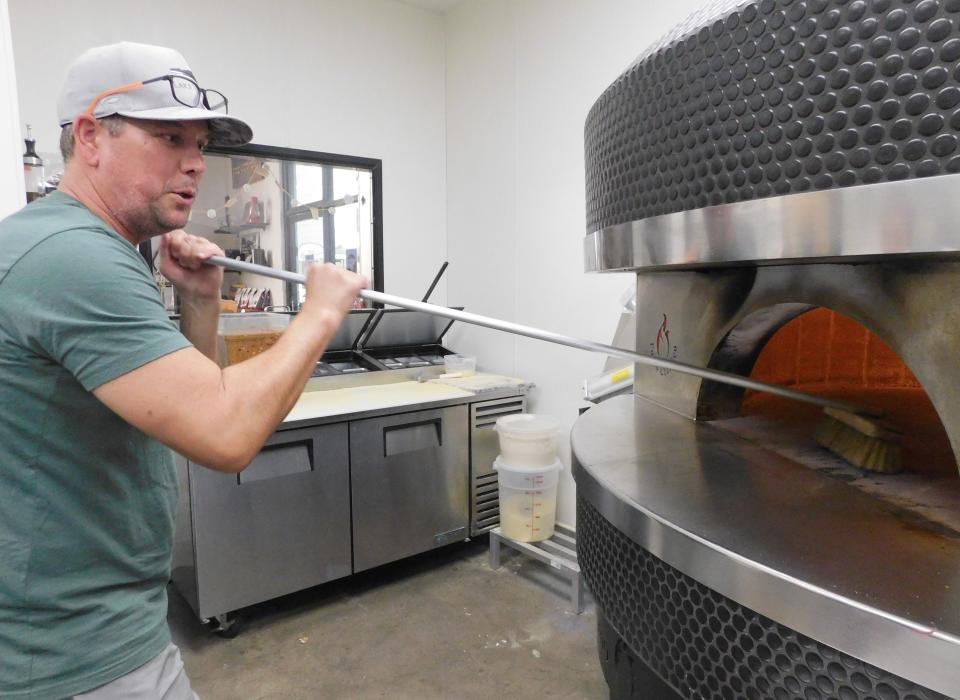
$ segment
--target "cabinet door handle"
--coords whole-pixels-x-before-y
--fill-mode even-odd
[[[305,439],[300,441],[265,446],[247,468],[237,474],[237,484],[242,485],[248,483],[300,473],[313,471],[313,443],[311,439]]]
[[[398,426],[385,427],[383,431],[384,444],[383,451],[385,457],[421,450],[438,448],[442,446],[442,422],[440,418]]]

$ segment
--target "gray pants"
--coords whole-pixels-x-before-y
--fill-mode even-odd
[[[174,644],[170,644],[157,656],[142,666],[127,674],[91,691],[75,696],[73,700],[198,700],[197,695],[192,691],[189,680],[185,673],[179,650]]]

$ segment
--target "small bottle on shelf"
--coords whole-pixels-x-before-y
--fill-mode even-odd
[[[27,136],[25,140],[26,149],[23,157],[26,197],[28,203],[44,195],[44,173],[43,162],[36,152],[35,147],[35,141],[32,137],[31,126],[27,125]]]
[[[263,213],[264,211],[263,204],[258,201],[258,197],[252,196],[245,206],[244,217],[243,223],[254,225],[261,224],[264,222]]]

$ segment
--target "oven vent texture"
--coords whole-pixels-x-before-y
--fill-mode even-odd
[[[603,615],[637,657],[684,698],[714,698],[730,700],[785,700],[799,698],[807,700],[949,700],[943,696],[808,638],[726,598],[655,557],[620,532],[580,496],[577,501],[577,529],[578,561]]]
[[[784,194],[960,172],[960,0],[762,0],[746,3],[720,2],[694,16],[644,54],[602,94],[589,113],[585,126],[587,233],[647,217]]]

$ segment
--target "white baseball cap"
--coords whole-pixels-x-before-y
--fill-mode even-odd
[[[252,130],[245,122],[226,113],[226,98],[218,91],[202,89],[180,52],[165,47],[129,42],[119,43],[90,49],[78,57],[69,67],[64,85],[58,100],[58,118],[61,126],[71,123],[77,116],[85,112],[99,96],[92,114],[98,118],[116,114],[127,117],[151,120],[176,121],[207,120],[209,125],[209,143],[213,146],[237,146],[252,140]]]

